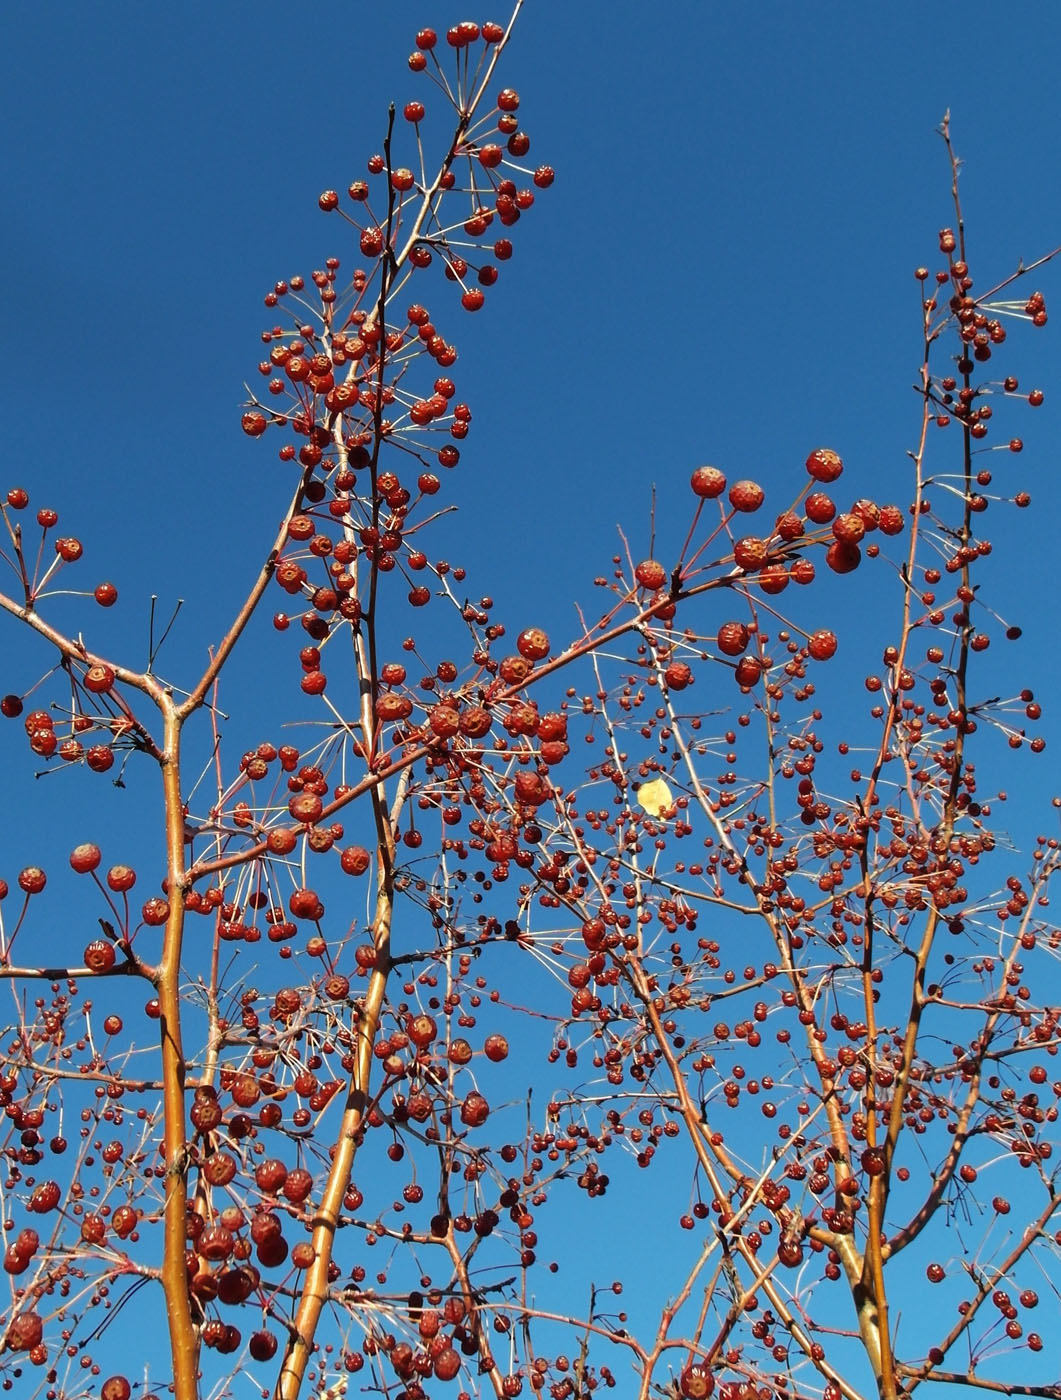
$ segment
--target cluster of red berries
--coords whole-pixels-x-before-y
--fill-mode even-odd
[[[802,511],[795,507],[778,516],[770,535],[733,535],[733,524],[739,517],[757,512],[765,503],[764,489],[751,479],[730,483],[718,467],[700,466],[691,474],[691,489],[699,501],[720,500],[722,520],[732,537],[732,552],[716,562],[735,565],[734,581],[755,584],[764,595],[778,595],[792,582],[806,586],[815,578],[814,562],[802,551],[813,545],[824,546],[826,565],[836,573],[849,573],[861,560],[861,545],[867,534],[878,530],[884,535],[896,535],[904,529],[904,514],[897,505],[880,505],[864,497],[854,502],[849,511],[839,512],[833,498],[823,490],[808,489],[801,495]],[[653,616],[667,620],[674,615],[674,596],[692,576],[688,566],[678,568],[670,576],[661,561],[646,558],[634,568],[634,583],[649,596],[645,604]],[[744,655],[753,634],[746,624],[734,621],[721,624],[716,639],[717,650],[727,657],[739,658],[734,667],[734,677],[743,688],[755,684],[765,668],[758,658]],[[820,448],[809,454],[805,466],[813,484],[832,485],[843,472],[843,461],[832,449]],[[826,628],[809,635],[806,654],[817,660],[828,660],[838,648],[835,634]],[[671,689],[682,689],[690,682],[689,669],[684,663],[672,663],[664,676]],[[871,543],[867,552],[877,554],[877,547]]]

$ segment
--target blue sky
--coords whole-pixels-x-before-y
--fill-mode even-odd
[[[947,108],[965,167],[962,186],[974,277],[986,285],[1061,242],[1061,200],[1054,172],[1061,114],[1052,86],[1061,35],[1061,10],[1051,5],[856,3],[527,3],[501,78],[519,89],[534,162],[554,164],[558,179],[520,227],[516,255],[477,318],[434,296],[460,349],[459,385],[476,415],[453,492],[462,514],[443,528],[447,549],[515,625],[539,621],[560,638],[578,631],[572,601],[588,602],[625,529],[636,557],[647,553],[653,488],[660,536],[680,539],[688,514],[688,473],[702,461],[760,481],[779,510],[800,487],[805,454],[820,443],[842,451],[852,492],[907,503],[907,459],[918,429],[919,305],[913,267],[938,265],[937,229],[953,221],[946,156],[935,129]],[[318,192],[356,179],[383,138],[387,105],[424,92],[404,64],[416,28],[462,18],[437,2],[296,9],[269,1],[178,6],[37,4],[10,14],[0,59],[2,260],[5,278],[4,485],[23,484],[85,541],[87,579],[114,578],[122,606],[91,616],[92,644],[136,663],[146,657],[148,597],[157,593],[161,617],[185,600],[165,656],[174,678],[191,679],[266,549],[290,487],[270,451],[239,433],[244,382],[255,382],[267,289],[335,252],[354,265],[340,225],[318,213]],[[1003,369],[1047,391],[1044,407],[999,409],[997,438],[1024,437],[1024,454],[992,458],[1000,491],[1030,490],[1032,511],[995,511],[994,604],[1025,631],[1012,670],[1048,698],[1061,674],[1052,645],[1061,353],[1054,323],[1010,334]],[[24,795],[5,817],[3,875],[85,837],[81,774],[32,785],[21,735],[2,733],[4,764]],[[860,576],[845,593],[827,586],[824,606],[840,609],[843,654],[867,658],[846,701],[864,706],[860,681],[886,641],[872,580]],[[1054,782],[1026,753],[1005,767],[1018,838],[1036,829]],[[232,692],[252,712],[264,707],[282,659],[268,638],[238,656]],[[23,688],[42,656],[3,625],[0,691]],[[121,794],[92,792],[122,822]],[[1038,276],[1051,310],[1057,271]],[[59,599],[57,617],[77,626],[74,606]]]

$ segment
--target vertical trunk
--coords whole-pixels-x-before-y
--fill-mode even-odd
[[[187,1151],[185,1111],[185,1059],[183,1050],[180,1007],[180,968],[184,923],[184,819],[180,775],[180,721],[169,703],[164,709],[164,739],[162,766],[165,809],[169,915],[166,925],[161,959],[158,965],[156,989],[159,1000],[164,1111],[165,1200],[164,1211],[164,1254],[162,1274],[172,1357],[174,1400],[197,1400],[198,1337],[191,1313],[186,1271]]]

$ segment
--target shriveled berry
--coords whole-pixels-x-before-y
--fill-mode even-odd
[[[841,475],[843,468],[843,461],[833,449],[819,448],[812,452],[808,457],[805,464],[808,472],[815,480],[824,483],[829,483],[835,480]]]
[[[737,621],[731,621],[723,624],[719,627],[716,640],[717,647],[723,654],[731,656],[739,656],[746,650],[750,637],[749,629],[744,623]]]
[[[736,511],[748,513],[758,510],[763,503],[765,496],[763,489],[758,483],[748,480],[740,480],[731,486],[728,495],[730,503]]]
[[[700,466],[692,473],[691,484],[694,494],[703,498],[715,498],[722,494],[726,487],[726,477],[720,470],[712,466]]]
[[[667,576],[664,566],[656,560],[649,559],[638,564],[634,571],[637,582],[646,589],[657,590],[663,587],[666,582]]]

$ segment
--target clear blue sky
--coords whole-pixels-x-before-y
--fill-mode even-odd
[[[985,284],[1061,242],[1061,200],[1055,172],[1061,112],[1053,86],[1061,44],[1061,9],[1050,4],[695,3],[529,0],[501,76],[520,91],[534,160],[554,164],[558,179],[520,229],[516,254],[479,317],[444,312],[461,351],[458,386],[476,414],[454,491],[463,515],[447,537],[474,593],[492,593],[505,619],[542,622],[558,639],[577,630],[571,600],[588,601],[625,528],[636,555],[648,552],[650,491],[656,487],[660,533],[677,535],[686,518],[689,471],[703,461],[760,481],[778,506],[798,489],[807,450],[825,442],[844,453],[852,493],[908,501],[906,452],[916,444],[919,313],[914,266],[938,266],[937,229],[952,222],[947,162],[935,129],[948,107],[965,169],[963,189],[974,275]],[[0,54],[5,365],[0,390],[5,429],[3,485],[27,485],[36,504],[53,503],[86,545],[85,582],[111,576],[122,590],[122,608],[90,618],[101,652],[134,635],[133,664],[145,658],[147,597],[186,602],[166,655],[174,679],[191,679],[266,548],[289,488],[270,451],[239,433],[244,382],[255,382],[266,292],[278,278],[311,271],[331,253],[359,261],[315,203],[324,187],[345,187],[383,140],[387,103],[423,94],[404,62],[417,28],[463,17],[434,0],[370,5],[42,3],[9,9]],[[1042,693],[1056,691],[1052,579],[1045,565],[1057,548],[1061,309],[1046,331],[1011,333],[1004,368],[1047,390],[1042,409],[1001,408],[998,437],[1023,436],[1024,455],[992,459],[1001,490],[1029,489],[1036,508],[994,521],[996,606],[1026,629],[1013,667]],[[4,818],[3,876],[85,837],[81,774],[37,783]],[[860,577],[843,602],[842,644],[874,665],[881,645],[872,581]],[[22,688],[41,656],[0,626],[0,692]],[[278,651],[239,656],[237,676],[252,707],[270,685]],[[1046,766],[1023,755],[1007,769],[1009,787],[1044,799],[1053,786]],[[3,762],[22,792],[30,769],[23,745],[4,733]],[[1041,824],[1038,815],[1010,813],[1019,835]],[[1060,308],[1055,268],[1037,281]],[[121,822],[121,794],[106,793],[108,820]]]

